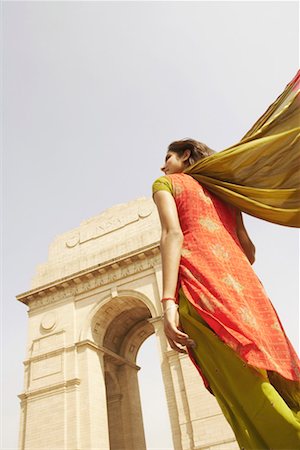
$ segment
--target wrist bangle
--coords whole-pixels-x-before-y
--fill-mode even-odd
[[[166,300],[171,300],[175,302],[176,302],[176,298],[174,297],[165,297],[161,299],[161,302],[168,301]]]

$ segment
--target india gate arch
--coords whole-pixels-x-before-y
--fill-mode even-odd
[[[86,335],[91,337],[96,346],[103,349],[103,357],[99,354],[101,370],[97,376],[102,377],[104,372],[104,377],[106,392],[107,415],[109,436],[109,448],[113,450],[124,449],[146,449],[140,396],[138,382],[138,372],[140,368],[136,364],[137,354],[144,341],[156,331],[153,325],[153,318],[157,317],[157,312],[149,299],[139,292],[135,291],[124,290],[118,292],[117,296],[106,299],[92,312],[93,316],[88,318],[88,329]]]
[[[160,233],[159,219],[152,199],[141,198],[125,204],[117,205],[83,222],[76,228],[56,237],[50,246],[47,262],[38,266],[29,291],[18,295],[17,299],[28,306],[28,337],[24,370],[24,390],[19,396],[21,405],[19,450],[146,450],[136,359],[140,346],[151,334],[155,333],[159,349],[162,375],[170,419],[174,450],[233,450],[239,448],[214,398],[205,389],[198,373],[186,355],[176,353],[169,347],[163,331],[161,296],[161,264],[159,247]]]

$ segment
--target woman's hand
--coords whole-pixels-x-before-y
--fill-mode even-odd
[[[195,345],[193,340],[189,338],[187,334],[183,332],[179,329],[179,318],[178,309],[175,304],[166,308],[164,315],[164,331],[168,341],[172,349],[178,352],[183,353],[187,353],[183,347],[194,347]]]

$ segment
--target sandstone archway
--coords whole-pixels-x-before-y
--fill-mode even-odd
[[[213,397],[206,392],[196,370],[186,356],[174,352],[168,346],[163,331],[160,300],[161,294],[161,266],[159,250],[160,228],[157,214],[151,199],[142,198],[123,205],[118,205],[84,222],[76,229],[57,237],[50,247],[48,262],[39,266],[30,291],[21,294],[16,298],[28,306],[29,328],[24,377],[24,392],[19,395],[21,402],[20,450],[140,450],[146,449],[138,384],[136,358],[139,349],[145,339],[154,332],[159,344],[162,375],[165,389],[175,450],[233,450],[238,448],[231,431]]]

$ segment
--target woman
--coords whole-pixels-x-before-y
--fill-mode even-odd
[[[297,356],[283,329],[274,309],[252,267],[255,256],[255,248],[248,235],[239,211],[210,192],[193,178],[184,172],[190,165],[203,158],[210,156],[213,152],[205,144],[190,139],[170,143],[162,171],[166,174],[153,182],[153,197],[158,209],[162,228],[161,243],[163,286],[164,330],[170,346],[176,351],[185,352],[184,346],[200,373],[207,388],[216,398],[236,437],[241,449],[300,449],[300,399],[299,386],[300,370]]]

